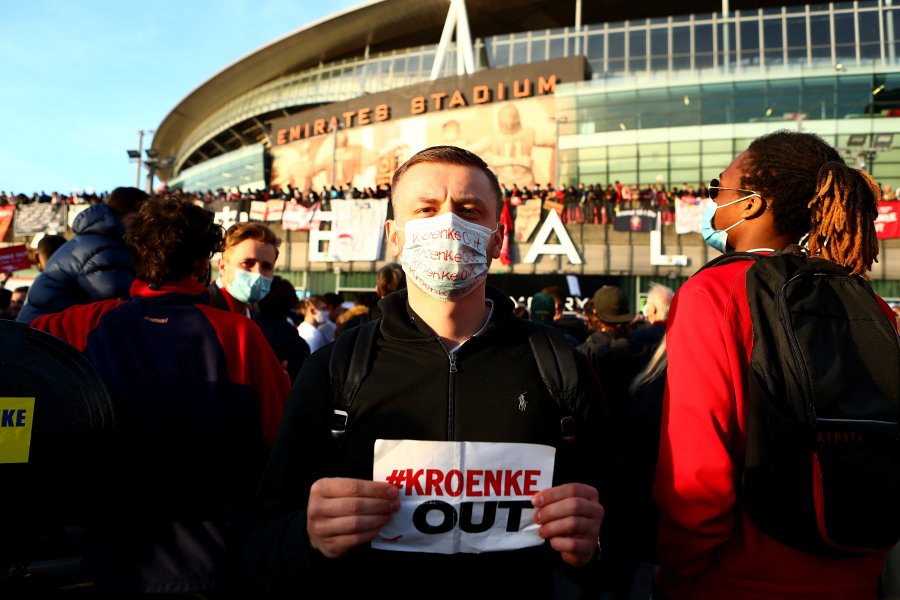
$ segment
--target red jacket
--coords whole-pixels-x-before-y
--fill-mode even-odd
[[[883,556],[836,560],[817,557],[786,546],[763,534],[736,503],[736,481],[746,442],[748,378],[752,341],[751,319],[744,273],[754,263],[747,261],[718,266],[699,273],[680,288],[672,304],[667,329],[668,370],[654,495],[661,512],[658,542],[659,569],[655,583],[672,600],[691,599],[766,600],[777,598],[820,600],[876,597],[877,579],[883,568]]]
[[[97,481],[84,483],[90,526],[89,542],[83,554],[83,572],[101,588],[109,591],[183,593],[228,590],[239,584],[238,557],[253,498],[281,420],[291,384],[259,327],[246,317],[210,307],[208,290],[195,280],[185,279],[153,289],[137,279],[131,287],[131,301],[111,300],[82,305],[36,319],[31,325],[61,338],[82,352],[100,373],[113,400],[116,427],[92,472]]]

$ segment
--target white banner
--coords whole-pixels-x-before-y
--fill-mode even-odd
[[[681,234],[701,231],[701,217],[704,211],[706,203],[709,199],[691,196],[680,197],[675,199],[675,226],[677,234]]]
[[[331,200],[332,221],[327,258],[331,261],[374,261],[380,258],[384,233],[384,224],[387,216],[388,200]]]
[[[533,444],[469,442],[444,442],[380,439],[375,442],[373,480],[389,482],[399,489],[400,508],[371,544],[376,549],[447,554],[499,551],[540,545],[543,541],[538,534],[539,526],[534,523],[531,497],[537,492],[552,486],[555,451],[553,447]]]

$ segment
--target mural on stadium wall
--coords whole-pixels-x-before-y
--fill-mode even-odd
[[[485,70],[469,76],[452,77],[322,106],[276,120],[272,124],[272,164],[270,185],[275,188],[291,187],[305,191],[347,186],[363,189],[389,183],[393,172],[414,153],[430,145],[447,144],[462,146],[482,156],[506,186],[532,187],[536,184],[555,186],[557,127],[554,94],[558,83],[581,81],[589,76],[589,66],[582,56],[535,63],[524,66]]]
[[[454,145],[468,149],[482,157],[507,187],[531,188],[536,184],[555,186],[556,151],[555,100],[551,96],[508,101],[495,105],[477,106],[450,112],[444,111],[375,124],[364,128],[336,129],[332,134],[303,139],[272,148],[273,161],[271,187],[320,191],[331,186],[332,178],[339,189],[347,186],[362,189],[389,183],[394,171],[414,153],[426,147],[436,145]]]

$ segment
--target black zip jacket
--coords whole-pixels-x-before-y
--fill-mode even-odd
[[[384,315],[377,338],[372,368],[353,402],[344,439],[338,444],[329,434],[333,403],[328,366],[333,344],[322,348],[308,359],[294,385],[283,422],[258,495],[257,507],[244,560],[260,588],[268,592],[294,596],[308,589],[323,589],[326,594],[347,597],[370,592],[381,584],[389,592],[400,582],[414,597],[468,596],[483,597],[553,597],[554,573],[572,571],[547,544],[522,550],[450,555],[373,550],[367,543],[339,559],[328,559],[309,546],[305,513],[310,487],[318,478],[335,476],[372,479],[374,441],[379,438],[394,439],[536,443],[557,447],[554,485],[574,480],[596,486],[603,498],[609,451],[605,446],[603,406],[599,384],[583,356],[576,355],[580,372],[576,442],[564,442],[560,433],[560,410],[541,381],[524,324],[512,314],[513,303],[501,291],[488,287],[488,297],[495,303],[491,321],[481,335],[470,339],[451,357],[436,335],[408,306],[406,289],[389,295],[378,303]],[[430,582],[426,590],[411,584],[422,581]],[[519,410],[522,395],[527,400],[526,411]]]

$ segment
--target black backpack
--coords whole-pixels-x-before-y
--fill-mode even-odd
[[[784,544],[825,557],[851,557],[889,550],[900,538],[900,337],[881,309],[867,280],[829,261],[807,256],[795,246],[773,254],[729,253],[710,261],[703,269],[735,261],[754,260],[745,277],[754,334],[749,379],[750,405],[746,447],[738,499],[756,525],[767,534]]]
[[[329,365],[333,396],[332,436],[339,440],[345,432],[352,403],[363,381],[370,371],[375,347],[375,340],[382,318],[377,318],[342,332],[335,342]],[[529,329],[529,341],[543,381],[560,409],[560,425],[562,438],[568,442],[575,441],[575,410],[578,376],[578,372],[573,350],[558,331],[551,328],[523,320],[522,324]]]

